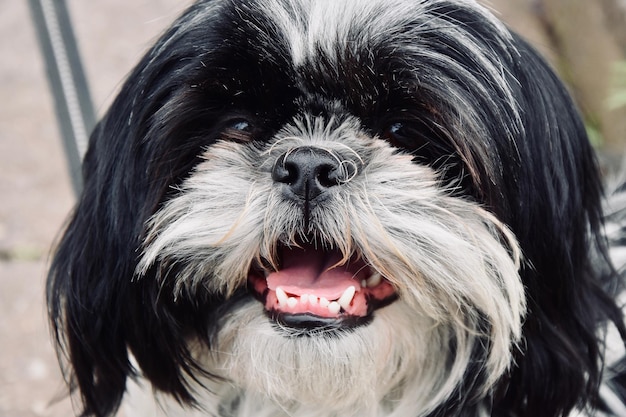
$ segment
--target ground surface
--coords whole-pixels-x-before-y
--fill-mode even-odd
[[[43,65],[26,1],[0,0],[0,129],[0,417],[31,417],[38,416],[63,417],[72,415],[70,403],[65,397],[61,378],[50,343],[46,324],[43,290],[48,253],[54,239],[74,201],[48,88]],[[188,4],[190,0],[68,0],[92,90],[93,100],[100,115],[106,107],[120,82],[154,37]],[[523,28],[527,35],[538,43],[542,42],[527,15],[529,0],[491,1],[514,26]]]

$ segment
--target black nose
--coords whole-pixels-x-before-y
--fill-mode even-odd
[[[329,152],[323,149],[312,147],[302,147],[287,152],[278,158],[272,170],[272,179],[276,182],[288,185],[288,193],[293,198],[303,201],[309,202],[316,199],[330,188],[338,185],[347,179],[340,160]]]

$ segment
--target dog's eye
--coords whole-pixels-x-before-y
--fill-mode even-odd
[[[381,136],[393,146],[404,149],[410,152],[418,151],[426,146],[428,142],[423,131],[417,126],[412,123],[406,122],[395,122],[390,124],[387,128],[383,130]]]
[[[226,123],[226,124],[222,131],[222,139],[231,141],[240,142],[248,142],[254,139],[254,127],[251,122],[245,119],[235,119]]]
[[[247,132],[251,130],[251,124],[247,121],[242,119],[240,120],[236,120],[231,123],[230,128],[234,130],[245,132]]]

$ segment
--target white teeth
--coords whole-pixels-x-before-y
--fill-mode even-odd
[[[370,288],[376,287],[377,286],[381,283],[382,279],[381,273],[375,272],[366,280],[366,286]]]
[[[279,305],[283,306],[287,305],[288,301],[288,297],[286,293],[281,287],[277,287],[276,290],[276,294],[279,304]]]
[[[334,301],[331,301],[328,306],[328,310],[333,314],[337,314],[340,312],[341,306],[338,302]]]
[[[300,297],[300,301],[302,304],[306,304],[307,303],[313,305],[316,303],[317,299],[318,298],[313,295],[305,294],[302,294]]]
[[[356,288],[353,286],[351,286],[346,289],[342,295],[337,301],[338,304],[346,310],[349,308],[353,298],[356,292]]]
[[[280,287],[276,287],[276,296],[279,306],[283,308],[289,308],[294,309],[298,304],[316,306],[328,309],[331,314],[339,314],[342,308],[347,311],[356,293],[355,285],[347,288],[339,299],[335,301],[330,301],[324,297],[319,298],[312,294],[303,294],[299,297],[295,296],[290,296]]]

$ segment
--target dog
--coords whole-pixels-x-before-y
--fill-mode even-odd
[[[596,158],[575,105],[554,72],[531,47],[474,0],[202,0],[190,6],[143,57],[92,134],[83,166],[84,190],[57,245],[47,281],[47,302],[59,357],[81,416],[112,416],[124,402],[127,415],[207,416],[398,417],[624,415],[626,397],[623,349],[626,333],[621,306],[625,201],[622,185],[605,194]]]

